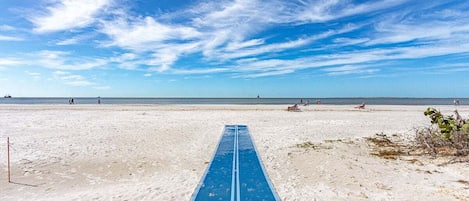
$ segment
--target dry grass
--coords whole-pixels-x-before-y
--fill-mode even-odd
[[[370,154],[386,159],[396,160],[403,156],[429,156],[434,159],[441,159],[448,160],[439,165],[444,165],[453,163],[469,162],[469,155],[466,149],[461,149],[453,144],[445,142],[444,144],[441,140],[435,141],[437,140],[432,141],[428,140],[424,142],[416,140],[415,142],[407,142],[395,135],[391,137],[384,134],[377,134],[374,136],[365,138],[367,142],[371,145],[371,149]],[[403,158],[412,163],[422,163],[413,157],[413,159]]]
[[[430,128],[425,129],[417,130],[415,141],[416,145],[415,146],[419,147],[425,150],[429,154],[436,156],[469,156],[469,139],[468,134],[460,131],[454,132],[452,133],[452,137],[449,139],[442,137],[439,132]]]
[[[371,154],[372,155],[378,156],[387,159],[391,159],[395,160],[399,158],[399,156],[403,155],[407,155],[409,152],[409,147],[402,143],[396,141],[392,141],[387,135],[383,134],[377,134],[373,137],[369,137],[365,138],[368,142],[372,143],[372,147]]]

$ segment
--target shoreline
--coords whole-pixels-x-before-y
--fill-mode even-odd
[[[269,104],[275,105],[282,104],[292,104],[297,103],[302,105],[306,103],[314,106],[319,100],[321,104],[334,105],[357,105],[364,102],[368,105],[454,105],[455,100],[460,100],[461,105],[469,105],[469,98],[373,98],[300,98],[234,98],[102,98],[104,97],[79,98],[73,97],[75,104],[98,104],[99,100],[103,104],[184,104],[223,104],[247,105]],[[70,98],[64,98],[22,98],[0,99],[0,105],[3,104],[68,104]]]

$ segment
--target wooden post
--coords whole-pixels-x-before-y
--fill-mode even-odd
[[[7,137],[7,153],[8,157],[7,155],[8,165],[8,182],[11,183],[10,170],[10,148],[9,137]]]

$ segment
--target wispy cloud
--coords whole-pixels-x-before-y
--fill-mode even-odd
[[[72,86],[91,86],[96,85],[96,83],[89,81],[84,77],[81,75],[73,74],[69,72],[63,71],[57,71],[53,72],[53,75],[56,79],[61,80],[64,84]]]
[[[75,28],[80,28],[88,26],[96,21],[96,17],[107,5],[111,4],[112,0],[82,0],[78,1],[72,0],[56,0],[58,1],[53,1],[52,5],[48,5],[46,8],[47,12],[30,17],[29,21],[30,20],[35,25],[34,31],[40,33],[68,30]]]
[[[2,25],[0,25],[0,31],[11,31],[16,30],[16,28],[12,26],[4,24]]]
[[[103,21],[103,27],[101,31],[109,36],[113,40],[107,45],[117,46],[139,52],[140,51],[146,51],[151,50],[158,46],[163,42],[170,40],[189,40],[197,37],[201,34],[195,29],[190,27],[171,25],[164,24],[157,22],[154,18],[150,17],[141,18],[135,17],[131,17],[127,19],[121,18],[111,21]]]
[[[20,60],[12,58],[1,58],[0,56],[0,66],[13,66],[23,64],[24,62]]]
[[[300,2],[295,9],[296,11],[300,10],[296,16],[296,18],[302,21],[311,23],[312,22],[325,22],[342,18],[362,14],[371,13],[380,10],[391,8],[398,5],[403,4],[409,0],[392,0],[374,1],[354,4],[350,1],[346,0],[327,0],[313,1],[307,0],[305,1],[300,1]]]
[[[365,75],[380,72],[380,62],[425,58],[466,53],[469,52],[469,25],[466,25],[469,18],[464,12],[469,6],[462,3],[455,3],[443,10],[438,7],[445,3],[439,2],[424,3],[405,0],[361,1],[337,0],[268,1],[252,0],[216,1],[203,1],[183,10],[155,15],[137,14],[125,8],[114,11],[107,10],[113,5],[113,0],[85,1],[57,0],[45,7],[45,13],[29,18],[34,24],[36,33],[46,33],[94,26],[92,30],[98,30],[89,38],[83,38],[80,30],[70,38],[57,42],[56,45],[73,45],[82,40],[99,36],[96,42],[100,49],[113,50],[112,57],[75,57],[72,53],[65,51],[43,51],[39,53],[38,63],[47,68],[70,70],[83,70],[101,67],[110,64],[119,68],[145,72],[144,76],[152,76],[158,73],[183,74],[203,74],[228,73],[234,77],[259,77],[284,75],[307,69],[322,69],[317,72],[333,76],[356,74]],[[288,34],[277,33],[276,28],[285,29]]]
[[[171,70],[171,73],[178,74],[187,74],[191,75],[198,74],[206,74],[217,73],[228,72],[232,71],[232,69],[226,68],[207,68],[203,69],[175,69]]]
[[[95,88],[93,89],[102,90],[108,90],[112,88],[109,86],[97,86],[92,88]]]
[[[62,41],[57,42],[56,45],[70,45],[77,44],[79,40],[78,38],[69,38],[71,39],[67,39]]]
[[[273,76],[280,75],[289,74],[294,72],[294,70],[275,70],[273,71],[264,72],[256,73],[250,73],[237,76],[233,76],[235,77],[250,78],[266,77],[269,76]]]
[[[37,72],[35,72],[25,71],[25,73],[31,76],[40,76],[41,74]]]
[[[41,73],[35,72],[25,71],[26,74],[32,77],[37,80],[41,78]]]
[[[73,80],[75,81],[69,81],[64,83],[71,86],[88,86],[95,85],[95,83],[85,80]]]
[[[298,40],[294,40],[281,43],[273,43],[255,47],[240,48],[233,51],[229,49],[221,49],[216,56],[216,58],[229,59],[239,58],[258,55],[268,53],[281,52],[302,47],[311,43],[317,40],[324,39],[332,36],[349,32],[355,30],[361,26],[350,24],[346,24],[345,26],[336,30],[330,30],[319,34],[297,39]]]
[[[103,45],[108,46],[116,46],[133,52],[134,58],[119,58],[124,61],[123,67],[135,68],[136,65],[146,65],[155,71],[162,72],[168,70],[171,66],[181,55],[195,51],[200,46],[200,42],[193,42],[202,35],[195,29],[191,27],[170,25],[157,22],[154,18],[150,17],[141,18],[135,17],[131,17],[128,19],[121,18],[113,21],[103,21],[103,27],[101,31],[110,37],[112,41]],[[137,54],[151,55],[152,58],[135,60]]]
[[[62,46],[67,45],[73,45],[78,44],[82,41],[85,40],[90,39],[96,36],[96,34],[92,33],[90,34],[81,34],[77,36],[76,36],[63,40],[57,42],[56,45]]]
[[[334,76],[346,75],[353,74],[372,74],[380,70],[379,69],[371,68],[370,68],[367,66],[358,66],[348,65],[344,65],[344,66],[328,68],[322,70],[328,72],[327,75]]]
[[[45,50],[37,53],[37,57],[39,58],[38,63],[45,68],[57,69],[68,70],[83,70],[95,68],[105,65],[108,62],[104,59],[80,58],[75,57],[71,56],[69,52],[59,51],[51,51]]]
[[[22,41],[25,39],[18,37],[14,36],[10,36],[0,35],[0,41]]]
[[[322,39],[356,30],[359,26],[349,23],[338,29],[310,36],[303,36],[283,42],[265,44],[265,38],[249,39],[250,35],[271,27],[278,23],[292,23],[300,21],[289,15],[282,18],[284,12],[290,12],[287,5],[279,1],[269,2],[237,0],[239,1],[211,3],[204,2],[189,10],[184,14],[193,15],[193,20],[184,24],[174,25],[167,23],[168,19],[159,21],[152,17],[141,17],[123,16],[110,21],[103,20],[101,32],[109,36],[111,40],[103,46],[117,46],[139,55],[151,53],[152,58],[126,61],[122,66],[128,68],[144,65],[148,66],[150,70],[164,72],[170,69],[174,63],[184,56],[201,52],[206,60],[217,61],[228,61],[265,54],[279,52],[299,48],[317,40]]]
[[[55,75],[59,75],[57,76],[66,75],[71,74],[68,72],[62,71],[56,71],[52,73]]]

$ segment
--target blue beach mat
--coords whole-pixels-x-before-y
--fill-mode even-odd
[[[193,195],[191,200],[196,201],[209,201],[213,200],[222,201],[246,201],[250,200],[257,201],[275,201],[279,200],[277,195],[269,180],[258,155],[247,126],[243,125],[226,125],[216,151],[211,162]]]

